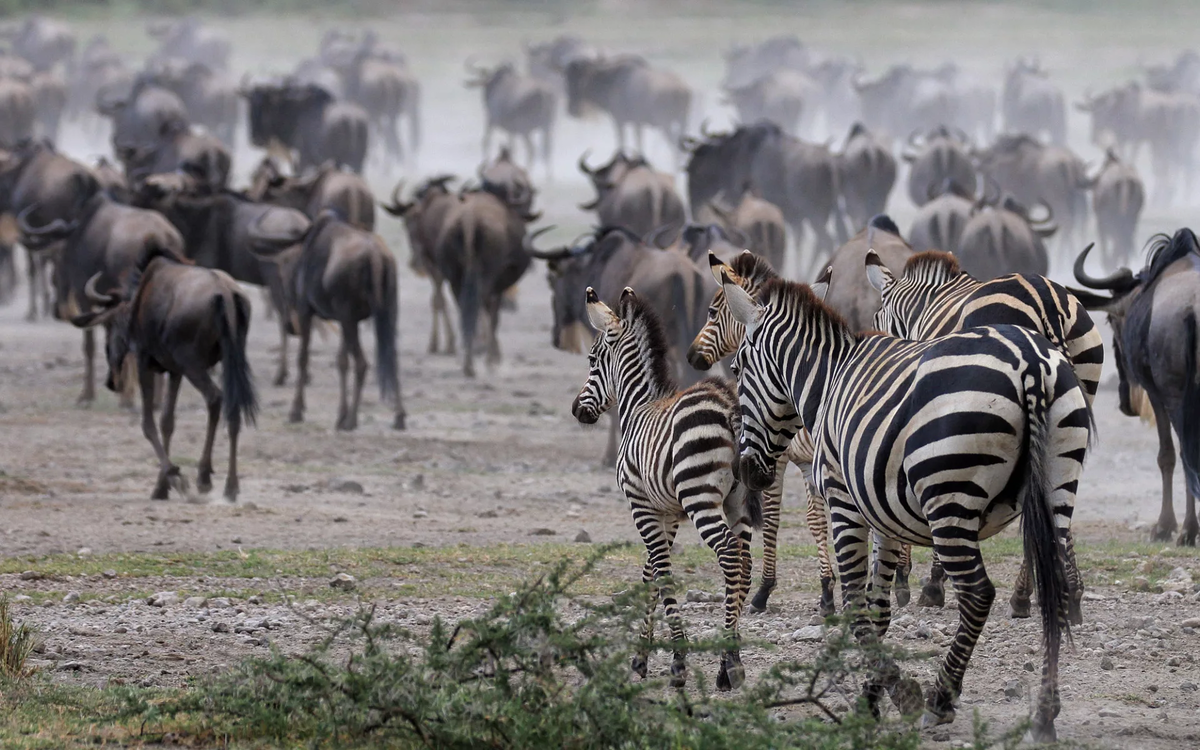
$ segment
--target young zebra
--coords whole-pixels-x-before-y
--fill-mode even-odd
[[[735,476],[736,441],[740,428],[739,407],[732,385],[720,379],[709,379],[678,392],[672,378],[665,333],[653,310],[626,287],[615,312],[602,302],[590,286],[585,293],[589,320],[598,333],[589,353],[589,377],[572,405],[572,413],[581,423],[592,424],[615,403],[620,417],[622,435],[617,458],[617,481],[630,503],[633,519],[648,552],[642,581],[656,583],[675,646],[671,672],[671,686],[680,687],[686,682],[685,637],[671,583],[670,550],[681,520],[689,517],[706,544],[717,554],[725,585],[725,629],[735,645],[722,655],[716,687],[729,690],[744,683],[744,671],[736,644],[738,620],[750,586],[750,556],[751,528],[762,524],[758,493],[751,493]],[[652,602],[643,626],[643,650],[633,658],[632,669],[645,678],[650,642],[654,631]]]
[[[975,328],[930,341],[912,342],[881,335],[857,335],[805,285],[778,280],[767,282],[755,299],[730,279],[722,284],[732,313],[747,329],[735,359],[743,421],[740,449],[740,471],[751,488],[769,486],[776,463],[801,423],[809,425],[814,437],[814,490],[828,502],[845,608],[853,612],[859,639],[882,638],[890,621],[889,590],[901,542],[933,547],[958,591],[960,625],[926,700],[922,726],[952,722],[965,669],[996,595],[980,554],[980,543],[1022,515],[1024,549],[1034,568],[1043,625],[1044,652],[1041,693],[1031,732],[1039,742],[1055,739],[1054,720],[1059,711],[1058,654],[1063,630],[1067,630],[1065,552],[1059,539],[1068,525],[1092,425],[1088,401],[1068,360],[1038,333],[1010,325]],[[884,664],[865,686],[865,696],[875,711],[885,689],[905,713],[915,710],[914,681],[903,678],[896,664]],[[875,561],[868,566],[868,540],[875,541]]]
[[[867,277],[881,295],[881,306],[875,317],[875,326],[891,335],[914,340],[926,340],[982,325],[1013,324],[1039,332],[1070,359],[1090,406],[1094,400],[1103,364],[1102,336],[1082,304],[1064,287],[1042,276],[1013,274],[982,283],[961,270],[956,258],[950,253],[931,251],[915,254],[907,262],[898,280],[872,250],[865,258]],[[1076,565],[1072,537],[1068,532],[1063,539],[1068,556],[1068,575],[1071,586],[1070,615],[1071,624],[1082,624],[1082,580]],[[1020,618],[1030,617],[1031,582],[1027,565],[1022,564],[1010,603],[1010,616]],[[928,583],[922,589],[920,606],[944,606],[944,570],[935,556]]]

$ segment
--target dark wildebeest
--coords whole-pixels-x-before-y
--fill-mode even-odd
[[[227,191],[213,192],[186,175],[154,175],[141,185],[136,196],[137,204],[160,211],[183,235],[186,256],[199,265],[224,271],[239,281],[266,287],[276,309],[281,311],[284,303],[282,283],[274,263],[258,257],[252,250],[269,246],[274,236],[289,235],[295,245],[310,227],[311,221],[299,210],[252,201],[241,195]],[[287,377],[287,337],[291,320],[283,314],[279,315],[280,334],[280,352],[274,384],[283,385]],[[256,225],[272,233],[271,237],[261,236],[255,230]]]
[[[781,268],[785,259],[787,239],[783,213],[777,206],[758,196],[752,188],[743,193],[742,198],[734,208],[727,208],[719,200],[709,201],[708,207],[725,229],[736,230],[749,240],[745,248],[768,259],[773,268]]]
[[[56,223],[66,224],[77,216],[81,207],[99,188],[95,177],[87,166],[58,153],[51,144],[41,141],[26,141],[0,157],[0,211],[15,216],[33,214],[31,220],[44,222],[52,226]],[[44,310],[48,313],[50,309],[49,287],[46,282],[44,257],[32,251],[45,249],[49,242],[26,236],[19,239],[31,254],[27,265],[30,289],[29,307],[26,317],[30,321],[37,317],[37,299],[40,291],[43,295]]]
[[[780,208],[792,232],[797,248],[802,248],[805,225],[813,230],[816,241],[813,255],[801,264],[801,273],[807,274],[821,263],[836,246],[829,228],[831,218],[838,236],[845,234],[838,204],[839,189],[837,168],[833,154],[826,147],[805,142],[787,135],[774,123],[756,123],[727,134],[707,134],[702,141],[688,143],[693,151],[687,167],[689,202],[692,207],[704,206],[718,196],[731,203],[739,200],[748,185],[753,185],[764,198]]]
[[[421,134],[420,111],[421,89],[419,83],[401,59],[395,59],[376,48],[374,35],[368,33],[349,57],[343,60],[331,60],[331,66],[342,78],[344,97],[362,107],[383,144],[385,156],[390,160],[402,161],[405,155],[399,132],[401,119],[407,119],[409,128],[409,149],[414,156],[419,149]]]
[[[1052,144],[1063,146],[1066,141],[1066,111],[1062,91],[1048,80],[1047,74],[1037,63],[1020,59],[1007,70],[1002,96],[1002,114],[1004,131],[1011,133],[1024,133],[1034,136],[1045,135]]]
[[[665,226],[681,227],[686,219],[682,201],[675,190],[673,176],[655,171],[642,157],[630,157],[623,153],[616,153],[608,164],[594,169],[587,165],[585,152],[580,158],[578,167],[592,182],[598,194],[592,202],[578,206],[583,210],[597,212],[600,226],[625,227],[641,237]]]
[[[564,73],[568,64],[574,60],[595,57],[597,51],[579,37],[572,35],[561,35],[550,41],[536,44],[526,44],[527,68],[530,76],[552,86],[558,94],[565,95]]]
[[[174,412],[181,382],[185,376],[204,397],[208,412],[206,438],[197,470],[197,488],[208,493],[212,483],[212,450],[219,419],[223,410],[230,438],[229,466],[223,495],[233,502],[240,491],[237,470],[237,441],[243,419],[254,424],[258,407],[252,376],[245,349],[251,314],[250,302],[233,279],[223,272],[194,266],[155,246],[141,258],[126,285],[105,293],[96,293],[97,274],[88,284],[89,299],[102,308],[71,319],[76,326],[87,328],[102,324],[112,326],[106,353],[109,365],[108,387],[119,390],[121,368],[128,354],[135,356],[143,406],[142,431],[154,448],[160,468],[152,499],[167,500],[169,487],[185,493],[188,487],[179,467],[171,462],[169,450],[174,428]],[[154,423],[155,374],[167,373],[168,385],[159,429]],[[222,388],[213,383],[208,371],[219,362],[222,366]]]
[[[895,183],[897,174],[897,163],[888,146],[860,123],[855,123],[848,134],[841,153],[837,155],[843,214],[850,225],[849,230],[854,233],[864,227],[872,216],[884,213],[890,193]],[[771,259],[772,265],[776,268],[780,267]]]
[[[766,120],[776,123],[786,132],[792,135],[810,132],[822,92],[821,85],[802,71],[781,68],[740,87],[725,87],[727,102],[735,108],[739,122],[748,124],[762,120]]]
[[[1046,208],[1046,217],[1034,220],[1025,206],[1005,194],[998,202],[977,201],[960,237],[959,245],[955,252],[964,271],[980,281],[987,281],[1006,274],[1015,273],[1045,276],[1049,269],[1049,258],[1043,242],[1057,231],[1050,209]]]
[[[381,204],[384,210],[404,221],[410,247],[409,267],[418,275],[430,277],[433,288],[431,303],[432,321],[430,338],[427,351],[431,354],[442,353],[456,355],[456,342],[453,327],[447,308],[443,287],[445,280],[441,273],[436,254],[440,234],[452,207],[457,207],[460,198],[448,190],[447,183],[453,180],[453,176],[443,175],[428,180],[417,189],[411,202],[403,203],[400,197],[404,183],[397,184],[393,191],[391,204]],[[441,351],[439,331],[444,324],[447,348]]]
[[[930,190],[930,200],[919,208],[911,224],[908,240],[915,253],[934,249],[957,254],[963,230],[971,216],[975,197],[970,190],[948,177],[938,191]]]
[[[0,78],[0,148],[11,149],[20,142],[33,137],[37,118],[37,107],[33,89],[26,81],[10,78]]]
[[[22,234],[28,239],[35,239],[38,246],[47,247],[54,259],[53,285],[56,297],[55,318],[69,320],[90,311],[92,301],[84,291],[85,285],[97,274],[102,288],[117,288],[122,286],[141,258],[154,247],[182,258],[184,254],[184,242],[178,231],[159,212],[131,207],[117,202],[105,192],[99,191],[92,194],[76,211],[69,222],[55,221],[43,227],[32,226],[24,215],[18,218]],[[94,401],[94,335],[89,327],[84,332],[85,375],[83,389],[77,401],[85,404]]]
[[[549,174],[551,167],[554,122],[557,110],[557,99],[553,87],[542,81],[519,73],[510,62],[491,69],[473,65],[468,60],[467,69],[474,77],[466,82],[467,87],[482,89],[485,112],[485,127],[482,143],[483,157],[488,159],[493,128],[498,128],[508,133],[510,150],[514,138],[520,136],[526,144],[529,165],[533,164],[536,154],[533,139],[534,134],[540,132],[542,160]]]
[[[347,102],[337,102],[328,91],[316,85],[286,82],[280,85],[258,85],[240,92],[249,100],[250,141],[255,147],[266,148],[278,144],[295,151],[298,157],[297,166],[300,170],[317,166],[328,160],[361,174],[366,157],[368,142],[368,116],[360,106]]]
[[[121,158],[124,151],[156,145],[163,136],[186,131],[191,126],[186,107],[178,95],[145,76],[139,76],[129,91],[123,94],[113,91],[98,93],[95,105],[98,113],[112,119],[112,135],[111,142],[114,154]]]
[[[239,117],[239,99],[236,87],[203,63],[195,62],[188,63],[173,59],[163,63],[157,68],[143,75],[156,84],[174,92],[182,101],[191,122],[204,127],[229,147],[234,146],[234,137]]]
[[[918,208],[934,198],[948,180],[963,186],[970,186],[976,183],[975,170],[969,151],[970,145],[965,133],[941,126],[927,132],[922,138],[915,133],[910,136],[907,149],[902,153],[902,159],[910,164],[907,186],[909,198]]]
[[[1134,165],[1121,160],[1112,148],[1106,151],[1105,161],[1096,177],[1092,180],[1093,202],[1096,219],[1101,259],[1106,268],[1117,266],[1131,255],[1134,249],[1136,227],[1145,201],[1145,193],[1143,184]]]
[[[29,17],[19,26],[0,32],[0,38],[10,39],[12,51],[30,63],[36,71],[43,72],[51,70],[60,63],[71,64],[74,58],[77,41],[74,33],[67,24],[38,15]]]
[[[92,169],[100,189],[106,192],[118,202],[128,204],[132,202],[132,191],[123,172],[105,157],[101,156],[97,160]]]
[[[1025,206],[1043,203],[1049,207],[1067,243],[1073,247],[1076,236],[1084,231],[1087,218],[1087,191],[1089,183],[1084,162],[1068,149],[1060,146],[1047,146],[1026,135],[1002,135],[991,146],[974,152],[981,175],[989,179]]]
[[[338,322],[343,336],[338,356],[340,396],[336,430],[354,430],[357,426],[359,407],[368,364],[359,339],[359,322],[372,318],[376,337],[376,371],[382,400],[395,403],[394,429],[404,430],[406,415],[400,391],[396,339],[398,307],[398,282],[394,255],[379,236],[344,222],[334,211],[326,210],[318,216],[298,247],[281,252],[295,236],[290,233],[269,236],[270,243],[257,251],[277,261],[284,281],[286,308],[281,315],[297,317],[299,340],[297,389],[288,420],[301,422],[306,408],[304,390],[308,380],[309,348],[314,317]],[[351,356],[355,361],[353,393],[349,392],[348,370]],[[253,234],[268,237],[267,231],[256,227]]]
[[[227,187],[232,164],[231,152],[222,141],[210,133],[190,129],[166,133],[153,145],[126,148],[122,153],[127,181],[134,188],[152,175],[178,172],[188,175],[211,192],[219,192]]]
[[[593,331],[583,303],[586,288],[593,285],[604,300],[606,294],[617,300],[627,285],[653,305],[663,323],[671,353],[669,357],[681,382],[697,382],[699,374],[687,363],[686,354],[692,339],[703,325],[708,296],[703,275],[692,260],[682,252],[652,247],[628,229],[617,227],[602,227],[575,245],[542,251],[529,246],[531,256],[548,261],[553,313],[552,343],[555,348],[571,351],[586,351],[589,342],[582,340],[580,328],[589,334]],[[613,465],[616,460],[618,417],[614,414],[604,464]]]
[[[1152,242],[1146,266],[1135,275],[1126,267],[1104,278],[1089,277],[1084,267],[1090,245],[1077,257],[1074,270],[1077,281],[1090,289],[1108,291],[1109,295],[1073,290],[1088,309],[1108,312],[1119,379],[1119,405],[1123,414],[1138,417],[1137,398],[1143,394],[1153,411],[1159,436],[1158,464],[1162,475],[1162,506],[1159,518],[1152,531],[1152,540],[1167,541],[1179,527],[1174,513],[1172,480],[1176,459],[1171,430],[1178,436],[1186,483],[1186,510],[1178,545],[1195,546],[1200,532],[1196,511],[1196,496],[1200,494],[1200,298],[1200,247],[1191,229],[1181,229],[1170,239],[1161,234]]]
[[[151,64],[172,58],[182,59],[191,62],[200,63],[215,71],[227,71],[231,47],[230,42],[223,32],[204,26],[198,18],[186,18],[174,21],[157,21],[147,25],[147,33],[160,43],[159,49],[150,55],[147,61]]]
[[[645,153],[643,127],[648,126],[661,130],[674,152],[686,130],[692,99],[691,88],[675,73],[655,68],[640,56],[622,55],[610,58],[602,57],[577,59],[570,62],[566,70],[567,110],[572,117],[583,117],[593,110],[605,111],[613,118],[617,150],[626,150],[625,124],[632,125],[637,153]]]
[[[481,188],[494,194],[521,214],[530,214],[537,191],[533,186],[528,173],[514,162],[508,147],[503,147],[493,162],[481,165],[478,172]]]
[[[265,157],[252,174],[247,196],[253,201],[269,203],[300,210],[313,220],[325,210],[334,210],[343,221],[369,232],[373,231],[375,223],[374,197],[367,182],[359,174],[336,168],[331,161],[300,177],[286,177],[269,157]]]

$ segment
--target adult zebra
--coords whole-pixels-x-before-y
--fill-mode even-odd
[[[865,641],[883,636],[890,621],[889,591],[901,543],[933,546],[958,591],[960,625],[926,700],[922,727],[952,721],[966,666],[987,618],[996,591],[985,571],[979,545],[1021,515],[1025,554],[1033,563],[1043,624],[1044,653],[1041,691],[1031,733],[1038,742],[1055,739],[1054,720],[1059,711],[1058,654],[1063,630],[1067,630],[1065,552],[1062,544],[1091,432],[1089,403],[1068,360],[1038,333],[1010,325],[976,328],[930,341],[912,342],[881,335],[857,335],[805,285],[779,280],[768,282],[755,299],[730,279],[722,282],[733,315],[747,327],[735,361],[743,420],[740,453],[741,475],[753,489],[769,486],[777,462],[801,423],[809,426],[814,436],[814,490],[828,501],[845,608],[853,613],[856,635]],[[904,712],[916,709],[915,681],[903,678],[896,664],[884,664],[865,686],[865,696],[875,711],[885,689]],[[875,562],[868,566],[868,537],[875,542]]]
[[[963,271],[953,254],[929,250],[910,257],[898,279],[872,250],[865,259],[867,277],[881,295],[881,306],[875,316],[875,327],[894,336],[915,340],[928,340],[977,326],[1005,324],[1017,325],[1038,332],[1056,346],[1070,360],[1090,405],[1094,402],[1103,364],[1103,342],[1099,331],[1081,302],[1064,287],[1042,276],[1013,274],[982,283]],[[1070,623],[1081,624],[1082,581],[1075,563],[1072,536],[1065,537],[1070,587]],[[1023,563],[1010,602],[1010,616],[1021,618],[1031,616],[1029,567]],[[919,605],[941,607],[944,603],[944,569],[935,556],[928,584],[923,587]]]
[[[684,634],[676,600],[670,585],[670,549],[683,516],[690,519],[707,545],[717,554],[725,585],[725,629],[735,645],[722,655],[716,687],[729,690],[744,683],[744,670],[736,644],[739,615],[751,584],[750,528],[762,526],[759,493],[751,492],[735,477],[736,443],[740,425],[737,398],[731,384],[721,379],[708,379],[678,392],[671,374],[666,335],[653,309],[626,286],[614,313],[589,286],[586,291],[587,315],[597,334],[589,354],[589,376],[572,406],[572,413],[581,423],[594,424],[610,406],[617,405],[622,434],[616,462],[617,482],[629,501],[633,518],[647,551],[643,582],[656,582],[675,645],[670,684],[679,688],[685,683]],[[644,622],[641,651],[633,658],[632,669],[645,678],[656,602],[651,603]]]

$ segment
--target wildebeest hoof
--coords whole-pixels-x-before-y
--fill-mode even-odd
[[[1196,528],[1187,528],[1186,525],[1184,530],[1178,538],[1177,543],[1178,546],[1184,546],[1193,547],[1197,546],[1197,538],[1200,531]]]
[[[923,584],[921,594],[918,600],[918,606],[922,607],[941,608],[945,606],[945,595],[944,588],[940,585],[930,582]]]
[[[353,431],[357,428],[357,423],[356,419],[348,416],[339,419],[336,425],[336,429],[340,431]]]
[[[725,654],[722,658],[719,672],[716,682],[716,686],[718,690],[726,691],[738,688],[745,682],[745,669],[736,655],[732,654]]]
[[[631,665],[631,670],[637,675],[642,678],[646,678],[648,671],[648,663],[647,656],[642,654],[637,654],[632,658]]]
[[[1151,532],[1151,540],[1156,542],[1169,541],[1177,529],[1177,525],[1173,517],[1169,522],[1161,521],[1154,526]]]
[[[203,469],[198,472],[197,481],[197,491],[201,493],[207,493],[211,491],[212,487],[212,469],[204,470]]]
[[[231,501],[236,501],[240,489],[238,481],[234,477],[229,477],[226,482],[224,492],[224,497]]]
[[[299,410],[294,410],[289,413],[288,422],[294,424],[303,422],[303,412]]]
[[[398,430],[406,430],[406,414],[396,414],[393,424],[393,429]]]
[[[1029,597],[1021,597],[1015,596],[1010,599],[1009,617],[1016,619],[1024,619],[1031,617],[1031,603]]]
[[[761,613],[766,611],[768,600],[776,585],[776,579],[770,579],[764,578],[759,588],[749,604],[749,611],[752,613]]]
[[[889,695],[893,703],[902,716],[909,717],[915,717],[923,711],[924,699],[920,684],[914,678],[902,678],[889,689]]]
[[[76,400],[76,405],[81,407],[88,408],[93,404],[95,398],[93,393],[84,392],[79,395]]]

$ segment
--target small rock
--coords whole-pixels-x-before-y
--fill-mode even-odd
[[[1097,714],[1102,718],[1120,718],[1122,715],[1118,712],[1111,709],[1101,709]]]
[[[56,668],[59,671],[81,671],[85,669],[85,665],[79,661],[67,661],[59,664]]]
[[[206,602],[206,598],[201,596],[193,596],[185,599],[183,602],[184,607],[191,609],[198,609],[203,608]]]
[[[800,628],[791,634],[792,640],[797,641],[815,642],[823,640],[824,636],[824,631],[822,627],[817,625],[811,625]]]
[[[1167,662],[1167,665],[1173,667],[1178,667],[1182,665],[1183,661],[1182,657],[1176,656],[1170,657]]]
[[[914,638],[922,639],[928,639],[932,637],[932,630],[927,622],[921,621],[913,631]]]
[[[1185,620],[1181,623],[1181,627],[1187,627],[1195,629],[1200,628],[1200,617],[1195,618],[1190,618]]]
[[[178,594],[172,591],[164,591],[152,595],[147,599],[147,603],[152,606],[158,607],[162,607],[179,604],[181,600]]]
[[[345,516],[337,516],[333,518],[333,523],[346,523],[350,520]]]
[[[1028,672],[1035,672],[1035,666],[1032,661],[1026,661],[1023,666],[1023,669]]]
[[[210,626],[210,628],[213,632],[220,633],[227,633],[231,631],[230,625],[226,622],[222,621],[213,621]]]
[[[206,600],[206,606],[210,609],[218,609],[229,608],[231,604],[230,600],[225,597],[217,597]]]
[[[236,536],[231,539],[231,543],[236,544],[242,544],[243,542],[242,537],[240,536]]]
[[[499,513],[495,510],[487,510],[477,514],[477,517],[487,519],[497,518]]]
[[[579,543],[592,543],[592,539],[586,530],[581,530],[574,538],[574,542]]]
[[[338,573],[330,582],[330,587],[337,589],[348,591],[354,590],[356,583],[355,577],[346,573]]]
[[[253,604],[261,604],[262,600],[259,595],[255,594],[250,596],[247,600],[248,603]]]
[[[106,569],[101,574],[104,578],[108,579],[112,579],[116,578],[118,574],[116,570],[112,569]]]
[[[20,579],[26,581],[34,581],[43,579],[43,575],[39,572],[31,570],[27,570],[20,574]]]
[[[1147,690],[1152,693],[1156,693],[1159,689],[1157,685],[1153,684],[1147,686]]]
[[[31,601],[32,597],[22,594],[18,594],[13,597],[12,601],[17,602],[22,602]]]
[[[1194,682],[1186,681],[1181,683],[1179,689],[1185,692],[1193,692],[1197,690],[1197,686]]]
[[[427,510],[423,509],[418,509],[413,513],[413,517],[419,519],[428,517],[429,514]]]
[[[422,474],[417,474],[409,483],[409,489],[414,490],[423,490],[425,487],[425,476]]]
[[[327,491],[348,494],[355,494],[360,495],[364,493],[364,488],[362,484],[356,481],[339,478],[329,479],[326,485]]]
[[[62,600],[64,604],[68,604],[78,602],[80,598],[80,592],[76,591],[68,591],[64,596]]]
[[[1101,669],[1108,671],[1114,669],[1114,663],[1111,657],[1105,655],[1101,660],[1100,665]]]
[[[530,536],[551,536],[556,535],[557,532],[555,530],[547,528],[536,528],[529,533]]]
[[[79,549],[76,554],[81,557],[89,556],[93,554],[92,548],[84,546]]]
[[[1004,695],[1009,698],[1020,698],[1024,693],[1024,685],[1018,680],[1008,680],[1004,689]]]
[[[1132,587],[1134,591],[1145,592],[1150,590],[1149,580],[1144,576],[1138,576],[1134,578],[1133,587]]]
[[[1154,596],[1153,600],[1157,603],[1166,603],[1183,599],[1183,594],[1178,591],[1172,590],[1164,590],[1163,592]]]
[[[718,602],[723,600],[723,596],[700,590],[688,590],[685,596],[686,602],[699,603]]]

